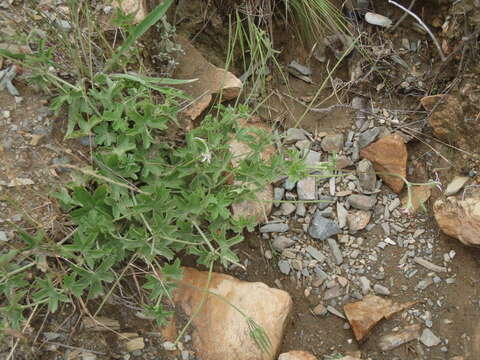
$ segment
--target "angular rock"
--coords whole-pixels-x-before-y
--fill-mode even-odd
[[[291,144],[296,142],[299,141],[307,140],[307,134],[305,130],[298,128],[289,128],[286,133],[285,135],[285,139],[284,140],[286,144]]]
[[[324,262],[326,258],[324,254],[322,252],[310,245],[304,250],[309,254],[316,260],[320,263],[322,263]]]
[[[466,183],[470,180],[470,177],[466,176],[456,176],[448,185],[444,193],[446,197],[447,196],[450,196],[455,194],[463,188]]]
[[[336,264],[339,265],[343,263],[343,255],[339,247],[337,242],[333,239],[332,238],[328,238],[327,241],[330,248],[334,257],[335,261]]]
[[[427,329],[424,329],[419,339],[425,346],[430,347],[436,346],[441,343],[441,339],[436,336],[430,329],[426,328]]]
[[[335,167],[335,168],[339,170],[349,167],[353,165],[353,161],[349,158],[347,156],[341,155],[336,158]]]
[[[337,153],[343,149],[344,143],[344,138],[343,134],[334,134],[332,135],[328,135],[323,138],[321,144],[322,149],[326,152],[335,152]]]
[[[291,214],[296,211],[296,206],[292,203],[284,202],[286,203],[282,203],[280,207],[280,212],[281,210],[282,215],[287,216]]]
[[[419,338],[420,334],[421,324],[413,324],[415,325],[410,325],[399,331],[390,334],[384,335],[379,339],[378,345],[382,351],[388,351],[398,347],[406,343]]]
[[[403,196],[402,200],[402,204],[403,208],[408,209],[409,212],[414,213],[419,209],[424,207],[431,195],[431,191],[432,187],[428,185],[421,185],[419,186],[415,186],[411,188],[411,199],[409,204],[408,193]]]
[[[319,210],[323,210],[330,206],[335,200],[335,198],[334,197],[321,195],[320,197],[319,195],[319,202],[317,203],[317,207]]]
[[[348,201],[351,207],[361,210],[371,210],[375,205],[376,201],[376,197],[374,196],[370,196],[358,194],[353,194],[348,197]]]
[[[407,156],[408,156],[406,146],[402,138],[398,134],[393,134],[382,138],[374,143],[361,150],[360,155],[364,158],[368,159],[372,162],[375,169],[379,175],[383,180],[394,192],[398,193],[402,190],[404,183],[402,179],[396,176],[387,175],[387,173],[396,174],[406,178]]]
[[[337,202],[336,206],[337,210],[337,217],[338,225],[340,228],[344,228],[346,226],[347,220],[348,212],[340,202]]]
[[[365,338],[366,336],[375,325],[384,318],[388,319],[395,314],[415,304],[415,302],[410,302],[402,304],[394,303],[390,300],[375,296],[367,296],[361,301],[344,305],[344,311],[354,333],[356,339],[359,341]]]
[[[347,222],[348,228],[351,231],[358,231],[364,229],[368,224],[370,220],[372,215],[370,211],[357,210],[348,214],[347,218]]]
[[[262,226],[259,229],[261,233],[280,232],[284,232],[288,231],[289,227],[289,225],[285,223],[270,223]]]
[[[279,355],[278,360],[317,360],[317,359],[314,355],[309,352],[303,351],[290,351],[287,353],[283,353]]]
[[[358,139],[358,146],[362,149],[370,144],[377,139],[381,129],[378,127],[376,127],[361,133]]]
[[[256,359],[273,360],[275,354],[279,349],[287,319],[292,307],[292,300],[288,293],[282,290],[271,288],[262,283],[253,283],[242,281],[228,275],[212,272],[209,284],[208,280],[208,272],[203,272],[190,268],[184,268],[183,277],[173,294],[174,303],[181,308],[187,317],[191,317],[205,298],[201,311],[192,319],[192,341],[198,357],[211,360],[223,360],[227,359],[246,360]],[[208,291],[219,295],[229,302],[239,308],[265,330],[271,343],[270,353],[265,353],[258,347],[250,336],[250,329],[244,317],[230,305],[220,298],[199,290],[204,288],[208,285]]]
[[[317,209],[314,216],[309,225],[308,232],[311,237],[315,239],[321,240],[325,240],[328,238],[341,232],[341,230],[336,222],[329,219],[323,217]]]
[[[306,178],[299,181],[298,180],[297,187],[297,191],[299,200],[315,200],[316,198],[316,182],[315,177],[311,176],[310,176]]]
[[[375,191],[376,187],[376,182],[377,180],[375,170],[373,166],[372,162],[367,159],[362,159],[357,166],[357,174],[359,181],[359,185],[361,190],[368,193]]]
[[[278,236],[273,240],[272,245],[274,249],[280,252],[289,247],[293,246],[295,243],[296,242],[292,239],[285,236]]]
[[[370,281],[367,277],[363,276],[362,275],[359,279],[361,290],[363,295],[367,295],[370,291],[371,290]]]
[[[440,199],[435,202],[433,208],[435,218],[441,230],[446,234],[457,239],[466,245],[475,246],[480,245],[480,220],[480,192],[476,191],[464,200],[449,197],[445,199]]]
[[[311,150],[309,150],[305,158],[305,162],[309,167],[313,167],[318,166],[319,163],[321,159],[321,153]]]
[[[222,100],[227,101],[238,97],[243,86],[242,82],[231,73],[215,66],[206,60],[201,53],[192,46],[189,40],[181,36],[177,36],[177,40],[183,51],[177,60],[178,64],[175,69],[174,79],[197,79],[196,81],[177,86],[193,99],[196,100],[182,113],[190,120],[195,120],[210,104],[215,94],[222,94]]]

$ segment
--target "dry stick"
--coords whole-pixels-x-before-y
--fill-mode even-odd
[[[444,62],[448,59],[444,54],[438,41],[434,35],[424,22],[414,13],[410,10],[392,0],[388,0],[389,3],[394,5],[398,7],[416,19],[419,24],[425,29],[433,41],[435,45],[436,46],[442,62]]]

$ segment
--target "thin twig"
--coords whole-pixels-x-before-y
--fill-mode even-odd
[[[412,11],[401,5],[392,0],[388,0],[389,3],[394,5],[398,7],[416,19],[419,24],[425,29],[433,41],[435,45],[436,46],[442,62],[445,62],[447,59],[444,54],[438,41],[434,35],[424,22],[414,13]]]

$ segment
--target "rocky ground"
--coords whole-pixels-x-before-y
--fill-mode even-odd
[[[314,95],[325,63],[307,60],[305,53],[286,47],[281,59],[285,67],[295,59],[297,70],[309,69],[313,84],[291,76],[294,99],[278,101],[288,108],[281,123],[264,118],[254,123],[279,134],[276,152],[293,148],[302,151],[311,169],[310,176],[295,183],[282,178],[262,192],[262,199],[272,199],[272,207],[262,202],[249,202],[232,211],[257,215],[261,224],[238,249],[244,267],[216,268],[208,288],[223,296],[267,331],[273,352],[263,354],[248,335],[253,326],[232,307],[212,295],[205,298],[186,285],[175,291],[176,315],[171,325],[159,330],[152,322],[138,318],[134,304],[122,299],[112,299],[95,321],[69,306],[26,327],[23,334],[14,334],[3,342],[0,355],[10,359],[15,338],[23,339],[17,358],[59,359],[263,359],[295,360],[332,359],[452,359],[478,359],[480,351],[478,262],[479,215],[477,126],[478,66],[471,56],[479,51],[474,44],[446,68],[433,68],[434,47],[426,35],[410,28],[413,22],[405,19],[405,27],[390,35],[375,25],[363,24],[363,30],[371,35],[373,53],[388,80],[368,76],[369,65],[358,65],[358,58],[351,57],[336,82],[349,88],[330,110],[323,103],[309,113],[306,122],[296,126],[296,117],[306,109],[304,98]],[[47,98],[30,89],[17,78],[18,95],[0,92],[0,189],[1,193],[0,240],[3,249],[17,236],[7,222],[25,226],[30,220],[64,237],[72,230],[48,192],[71,179],[73,173],[61,165],[78,165],[89,160],[89,140],[64,142],[62,138],[64,119],[53,117],[47,106]],[[202,77],[201,88],[185,88],[194,97],[202,97],[186,116],[193,123],[223,86],[216,80],[222,71],[207,61],[206,41],[199,37],[197,45],[181,39],[187,51],[177,70],[178,78]],[[461,12],[455,3],[443,2],[438,13],[424,15],[428,24],[442,37],[442,51],[453,53],[461,21],[477,21],[478,5],[475,1]],[[186,267],[185,284],[206,286],[207,273]],[[226,100],[235,98],[243,85],[233,74],[229,74]],[[380,3],[375,10],[396,19],[402,14]],[[178,332],[190,317],[193,324],[175,345]],[[442,91],[431,91],[443,81]],[[202,302],[202,312],[192,317]],[[393,87],[388,98],[384,88]],[[427,7],[413,8],[418,14]],[[360,76],[353,69],[364,69]],[[242,144],[232,144],[234,151]],[[203,69],[195,75],[192,69]],[[186,257],[184,265],[191,265]]]

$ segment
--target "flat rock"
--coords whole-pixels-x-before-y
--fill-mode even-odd
[[[341,155],[336,158],[335,167],[335,168],[339,170],[349,167],[353,165],[353,161],[348,157],[343,155]]]
[[[334,258],[336,264],[339,265],[343,263],[343,255],[335,239],[329,238],[328,237],[327,241]]]
[[[274,249],[280,252],[289,247],[293,246],[295,243],[296,242],[292,239],[285,236],[278,236],[273,240],[272,245]]]
[[[367,159],[362,159],[357,165],[357,174],[359,182],[360,189],[364,192],[370,193],[375,191],[377,178],[376,175],[375,170],[371,161]]]
[[[314,355],[309,352],[304,351],[300,351],[294,350],[296,351],[290,351],[287,353],[283,353],[279,355],[278,360],[317,360],[317,359]]]
[[[260,229],[259,229],[261,233],[280,232],[285,232],[289,230],[289,225],[285,223],[271,223],[261,226]]]
[[[358,231],[363,229],[367,226],[370,221],[372,215],[370,211],[358,210],[351,212],[347,215],[347,221],[348,229],[351,231]]]
[[[324,262],[326,258],[324,254],[320,251],[314,247],[310,245],[308,245],[305,250],[305,251],[309,254],[316,260],[320,263],[322,263]]]
[[[402,190],[404,183],[402,179],[396,176],[387,175],[387,173],[397,174],[405,178],[406,176],[407,160],[407,148],[402,138],[396,134],[391,134],[381,139],[361,150],[360,155],[364,158],[369,159],[373,164],[374,168],[383,180],[394,192],[398,193]]]
[[[408,193],[403,196],[401,201],[402,207],[409,210],[409,212],[413,213],[422,208],[425,209],[425,205],[431,195],[431,191],[432,187],[428,185],[420,185],[418,186],[413,186],[411,189],[411,198],[409,203]]]
[[[385,318],[389,318],[395,314],[415,304],[415,302],[410,302],[402,304],[393,303],[392,301],[378,296],[374,296],[370,295],[365,297],[360,301],[344,305],[344,311],[354,333],[356,339],[360,341],[365,338],[373,327],[380,321]]]
[[[376,201],[376,197],[374,196],[370,196],[358,194],[353,194],[348,197],[348,203],[349,203],[351,207],[361,210],[371,210],[375,205]]]
[[[336,206],[337,214],[338,227],[343,228],[346,226],[347,222],[348,211],[345,208],[340,202],[337,202]]]
[[[291,214],[296,211],[296,206],[292,203],[284,202],[286,203],[282,203],[280,207],[280,212],[281,210],[282,215],[287,216]]]
[[[311,150],[309,150],[305,158],[305,162],[309,167],[313,167],[318,166],[319,163],[321,159],[321,153]]]
[[[379,127],[375,127],[360,134],[359,138],[358,139],[358,146],[362,149],[370,144],[377,139],[381,129]]]
[[[302,129],[298,128],[289,128],[286,133],[285,135],[285,139],[284,140],[286,144],[290,144],[295,143],[299,141],[308,140],[306,131]]]
[[[223,360],[227,359],[246,360],[256,359],[267,360],[273,360],[280,346],[287,318],[292,308],[292,300],[289,294],[282,290],[271,288],[262,283],[245,282],[228,275],[213,272],[208,283],[209,274],[192,268],[184,268],[184,274],[179,286],[175,289],[173,295],[174,303],[181,308],[187,317],[191,317],[205,298],[201,311],[192,319],[192,339],[196,354],[200,358],[212,360]],[[271,349],[269,353],[264,352],[258,347],[250,336],[250,329],[244,317],[228,303],[232,304],[239,308],[265,330],[271,343]],[[218,297],[199,290],[204,288],[208,285],[208,291],[223,297],[227,302]]]
[[[315,239],[321,240],[325,240],[328,238],[341,232],[341,230],[336,222],[332,220],[326,218],[322,216],[318,210],[317,210],[314,215],[309,225],[308,232],[311,237]]]
[[[335,152],[337,153],[343,149],[344,143],[344,138],[343,134],[334,134],[332,135],[328,135],[323,138],[321,144],[322,149],[326,152]]]
[[[193,99],[196,100],[182,113],[191,121],[196,119],[210,104],[214,95],[222,93],[222,101],[232,100],[238,96],[243,86],[242,82],[231,73],[208,62],[198,50],[194,48],[188,39],[182,36],[177,36],[177,40],[183,50],[177,59],[178,64],[175,69],[174,79],[197,79],[197,81],[177,86]],[[140,3],[138,0],[134,3]],[[128,1],[133,3],[133,0]]]
[[[298,180],[297,187],[297,191],[299,200],[315,200],[316,198],[316,181],[315,177],[311,176],[310,176],[306,178],[299,181]]]
[[[464,186],[470,179],[470,177],[464,176],[456,176],[448,185],[444,192],[445,196],[450,196],[455,194],[461,190]]]
[[[420,335],[420,331],[421,327],[420,324],[415,324],[404,327],[406,328],[400,330],[399,331],[384,335],[380,338],[378,342],[379,348],[383,351],[389,351],[413,340],[418,339]]]
[[[278,265],[280,272],[286,275],[287,275],[290,273],[291,269],[291,267],[288,261],[284,260],[280,260],[278,263]]]
[[[457,239],[466,245],[475,246],[480,245],[480,237],[477,235],[480,234],[480,192],[476,191],[468,197],[463,200],[452,197],[437,200],[434,204],[433,209],[435,218],[441,230],[446,234]]]
[[[419,340],[426,346],[429,347],[437,346],[441,343],[441,339],[436,336],[430,329],[426,328],[425,328],[422,333]]]

